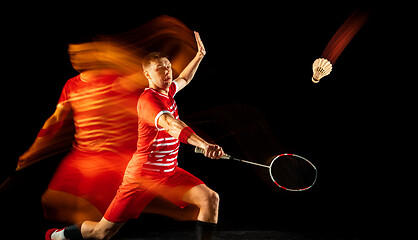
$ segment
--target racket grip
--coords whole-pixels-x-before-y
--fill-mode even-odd
[[[195,153],[204,154],[204,150],[202,148],[196,147],[195,148]],[[229,159],[232,157],[229,155],[225,154],[220,158],[223,159]]]
[[[204,154],[204,150],[202,148],[196,147],[195,148],[195,153]]]

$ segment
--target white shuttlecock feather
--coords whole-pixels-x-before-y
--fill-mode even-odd
[[[329,75],[332,70],[332,65],[330,61],[324,58],[319,58],[314,61],[312,69],[313,69],[313,73],[312,82],[317,83],[321,80],[320,79],[328,75]]]

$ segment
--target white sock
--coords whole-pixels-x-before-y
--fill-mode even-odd
[[[57,230],[51,234],[51,239],[54,240],[66,240],[65,236],[64,235],[64,229],[59,229]]]

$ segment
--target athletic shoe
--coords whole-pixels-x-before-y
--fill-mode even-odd
[[[53,233],[57,230],[59,229],[56,228],[52,228],[54,229],[50,229],[46,232],[45,236],[45,240],[52,240],[51,237],[52,233]]]

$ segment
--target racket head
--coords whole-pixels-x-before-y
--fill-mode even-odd
[[[315,184],[317,177],[317,169],[310,161],[303,157],[293,154],[285,153],[277,156],[273,159],[270,165],[269,170],[270,176],[274,183],[279,187],[285,190],[290,191],[304,191],[309,189]]]

